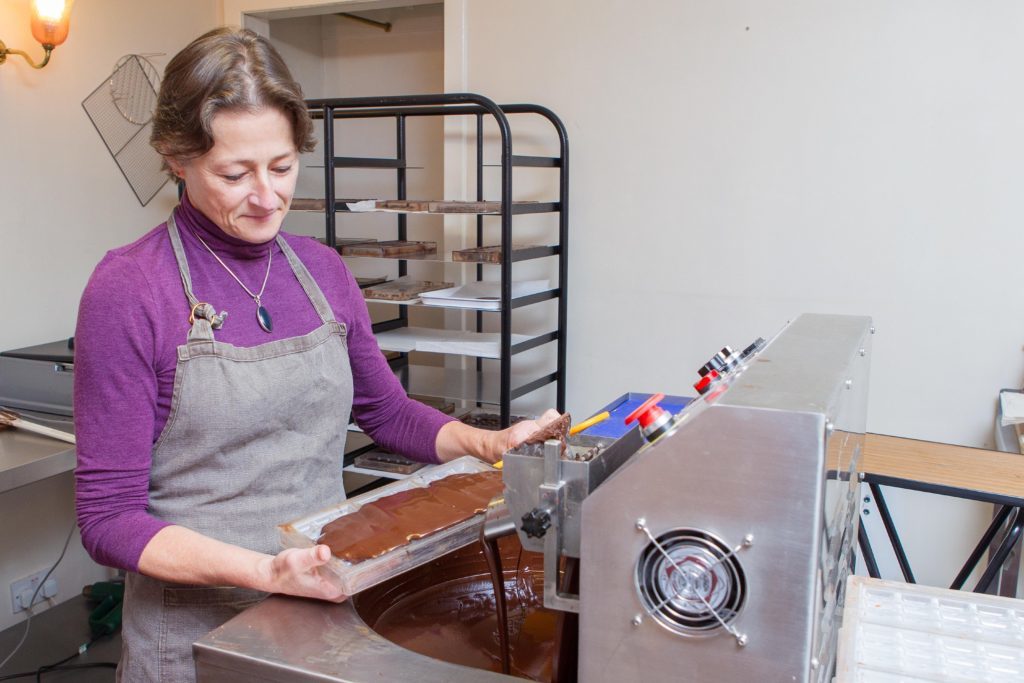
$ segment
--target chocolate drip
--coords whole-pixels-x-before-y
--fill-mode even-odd
[[[498,539],[486,539],[484,535],[484,527],[481,527],[480,542],[491,576],[495,598],[496,614],[502,673],[509,674],[511,669],[511,661],[509,631],[505,586],[500,553],[498,545]]]

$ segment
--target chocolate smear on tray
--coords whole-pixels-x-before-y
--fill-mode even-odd
[[[430,483],[427,487],[416,487],[379,498],[363,505],[359,510],[336,519],[323,526],[318,542],[330,546],[333,555],[351,564],[355,564],[381,555],[410,542],[454,525],[485,510],[491,499],[502,493],[503,485],[500,471],[454,474]]]

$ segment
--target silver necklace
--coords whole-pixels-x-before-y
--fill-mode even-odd
[[[258,294],[254,294],[235,274],[226,264],[205,242],[194,230],[191,231],[193,235],[245,291],[254,301],[257,307],[256,315],[258,324],[265,332],[270,333],[273,328],[272,318],[266,308],[262,305],[261,298],[264,292],[269,276],[272,260],[273,243],[268,246],[268,263],[266,273],[260,290]]]

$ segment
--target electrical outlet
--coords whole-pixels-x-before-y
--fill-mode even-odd
[[[34,593],[36,606],[45,599],[55,597],[58,591],[57,580],[51,575],[36,595],[36,590],[42,580],[46,575],[48,570],[44,569],[29,576],[10,583],[12,613],[17,613],[26,609]]]

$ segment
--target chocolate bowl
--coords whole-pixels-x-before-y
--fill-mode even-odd
[[[363,591],[341,604],[274,594],[198,640],[193,647],[199,683],[307,682],[372,683],[403,681],[418,683],[499,683],[519,680],[574,681],[576,676],[577,616],[542,608],[542,555],[523,551],[515,535],[497,540],[503,569],[501,574],[507,596],[510,649],[510,675],[502,674],[494,589],[481,543],[475,542]],[[563,589],[575,591],[578,587],[563,582]]]
[[[501,642],[495,586],[481,543],[474,543],[360,593],[352,599],[354,607],[367,626],[397,645],[432,658],[475,669],[502,672]],[[516,535],[497,540],[506,601],[509,649],[509,674],[534,681],[569,681],[575,678],[575,620],[564,613],[543,608],[543,554],[523,550]]]

